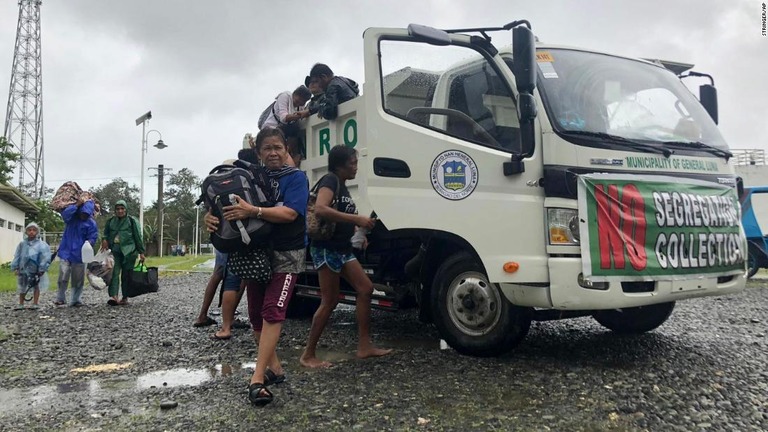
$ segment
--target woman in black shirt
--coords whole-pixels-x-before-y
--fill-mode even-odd
[[[373,285],[353,253],[350,241],[356,227],[372,229],[375,224],[375,219],[357,214],[357,210],[345,183],[356,177],[358,160],[356,151],[350,147],[339,145],[332,148],[328,157],[328,174],[319,180],[315,211],[316,215],[324,220],[336,223],[333,235],[330,239],[322,241],[312,241],[310,249],[314,265],[317,270],[322,298],[321,303],[313,318],[308,343],[300,359],[301,365],[312,368],[329,367],[331,363],[316,358],[316,346],[332,312],[338,303],[341,276],[348,281],[357,292],[356,303],[356,315],[358,323],[359,338],[356,356],[360,358],[383,356],[392,351],[375,347],[370,340],[370,307]]]

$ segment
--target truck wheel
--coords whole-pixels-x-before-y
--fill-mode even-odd
[[[747,278],[750,279],[757,273],[760,268],[760,261],[759,259],[761,252],[757,247],[750,245],[748,252],[748,265]]]
[[[675,302],[664,303],[637,307],[619,309],[598,311],[593,314],[594,319],[603,326],[619,334],[640,334],[655,329],[664,323],[670,316],[675,306]]]
[[[294,296],[291,299],[286,312],[286,317],[290,319],[305,319],[313,316],[320,304],[320,300],[319,299]]]
[[[478,356],[495,356],[509,351],[519,344],[529,331],[532,316],[530,309],[512,305],[503,295],[497,286],[490,283],[482,267],[473,257],[466,253],[461,253],[450,256],[437,271],[431,295],[434,322],[442,338],[452,347],[462,354]]]

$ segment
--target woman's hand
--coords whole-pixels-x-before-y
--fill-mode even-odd
[[[142,263],[144,263],[145,259],[145,255],[143,254],[139,254],[139,261]]]
[[[105,239],[103,239],[101,243],[101,250],[105,250],[109,249],[109,244],[107,240]]]
[[[355,224],[358,226],[362,228],[371,229],[375,226],[376,220],[376,219],[361,215],[358,215]]]
[[[220,222],[218,218],[212,215],[210,211],[208,211],[204,217],[204,221],[206,228],[208,232],[213,232],[217,231]]]
[[[246,219],[254,215],[258,212],[258,208],[246,202],[239,197],[235,197],[235,203],[229,206],[225,206],[223,215],[225,220],[230,221],[241,220]]]

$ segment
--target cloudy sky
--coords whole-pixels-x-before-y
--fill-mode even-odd
[[[324,0],[320,2],[258,0],[42,0],[42,22],[46,185],[56,187],[66,180],[77,180],[85,188],[104,184],[117,176],[139,185],[141,130],[133,121],[150,109],[154,115],[147,129],[159,129],[168,148],[161,151],[151,147],[160,136],[152,132],[146,166],[163,164],[176,170],[187,167],[202,177],[216,162],[235,156],[245,132],[255,132],[257,117],[277,93],[299,85],[314,62],[329,63],[336,73],[363,82],[362,33],[367,27],[404,27],[413,22],[443,28],[498,26],[517,19],[528,19],[541,41],[585,47],[635,57],[666,59],[696,64],[696,70],[712,74],[718,88],[721,130],[732,148],[768,148],[768,37],[762,36],[761,0],[540,1],[424,0]],[[0,0],[0,88],[6,105],[18,13],[17,0]],[[146,177],[145,202],[155,199],[156,179]],[[506,45],[512,39],[500,34],[494,40]]]

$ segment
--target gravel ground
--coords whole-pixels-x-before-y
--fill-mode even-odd
[[[274,387],[275,402],[262,409],[247,404],[245,390],[257,350],[248,330],[236,330],[230,342],[213,342],[207,337],[215,328],[192,328],[207,277],[204,273],[162,279],[160,293],[135,299],[130,307],[106,307],[106,293],[85,289],[86,308],[44,308],[39,311],[11,311],[15,294],[0,295],[0,430],[103,430],[108,431],[183,430],[470,430],[581,431],[614,430],[687,431],[694,430],[755,431],[768,429],[768,281],[752,283],[745,292],[731,297],[698,299],[679,303],[669,322],[655,331],[638,337],[617,337],[588,318],[534,324],[528,337],[515,353],[497,358],[483,359],[461,356],[451,350],[440,350],[435,328],[421,324],[414,313],[375,312],[372,325],[377,343],[397,350],[386,358],[361,361],[354,359],[356,332],[353,309],[337,310],[321,342],[326,358],[337,361],[333,369],[318,371],[301,369],[297,359],[310,327],[307,320],[288,321],[279,348],[289,378],[286,383]],[[96,372],[75,372],[71,369],[114,363],[124,369]],[[51,304],[53,293],[45,293],[41,303]]]

